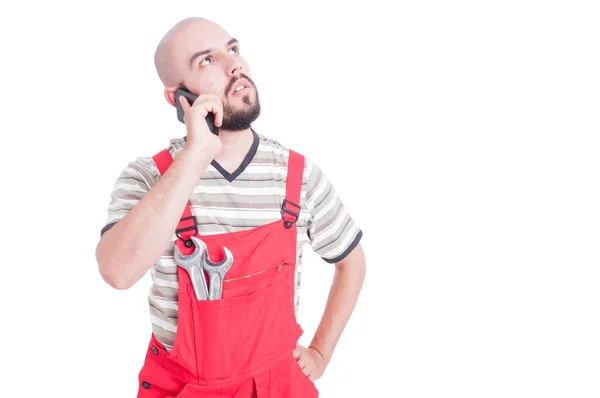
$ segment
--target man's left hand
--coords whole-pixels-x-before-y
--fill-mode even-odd
[[[313,382],[322,376],[325,370],[326,365],[325,360],[319,351],[312,347],[307,348],[299,345],[297,345],[296,349],[292,352],[304,374]]]

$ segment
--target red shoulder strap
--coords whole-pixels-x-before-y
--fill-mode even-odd
[[[294,222],[298,221],[300,209],[300,196],[301,192],[304,167],[304,156],[292,150],[289,150],[289,155],[286,185],[286,197],[282,204],[281,214],[283,219],[285,220],[285,227],[290,228]]]
[[[153,156],[153,159],[158,168],[159,172],[161,176],[165,174],[166,171],[171,164],[173,159],[168,149],[165,149]]]
[[[185,242],[187,250],[178,244],[178,246],[184,255],[190,254],[193,250],[194,245],[190,238],[191,236],[196,234],[197,230],[194,218],[191,212],[189,200],[185,207],[181,218],[177,226],[176,231],[177,236]],[[172,163],[173,159],[168,149],[165,149],[153,156],[153,159],[158,169],[161,176],[165,174],[165,173]]]

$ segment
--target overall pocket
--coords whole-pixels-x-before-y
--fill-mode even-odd
[[[193,324],[193,338],[189,343],[190,347],[186,348],[189,356],[195,356],[195,360],[199,379],[209,381],[224,379],[232,375],[231,357],[233,353],[230,333],[232,326],[227,318],[226,307],[229,299],[220,299],[218,300],[193,300],[192,305],[191,320]],[[179,350],[185,349],[180,346]]]
[[[264,365],[271,360],[293,350],[297,342],[298,332],[294,311],[293,298],[294,267],[288,264],[284,264],[273,268],[257,277],[252,283],[248,295],[237,301],[234,297],[225,308],[229,324],[231,325],[230,334],[234,355],[232,359],[233,373],[239,373],[251,371]]]
[[[179,287],[184,299],[180,304],[180,321],[172,351],[170,356],[190,370],[201,381],[221,381],[232,377],[241,376],[265,364],[270,360],[293,350],[298,339],[298,326],[295,319],[293,304],[293,287],[295,268],[290,264],[278,264],[251,275],[233,279],[225,278],[223,289],[223,298],[218,300],[196,300],[191,283]]]

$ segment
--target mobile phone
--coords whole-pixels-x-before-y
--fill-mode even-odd
[[[179,96],[184,96],[188,101],[191,106],[197,98],[197,96],[185,90],[178,88],[175,92],[175,99],[176,103],[177,117],[180,122],[184,123],[184,111],[179,100]],[[215,116],[213,112],[209,112],[206,118],[206,121],[211,132],[216,135],[219,135],[218,127],[215,126],[214,121]]]

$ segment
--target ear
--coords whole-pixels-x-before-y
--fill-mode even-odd
[[[168,103],[174,107],[176,107],[176,105],[175,92],[178,87],[179,86],[168,86],[170,87],[165,87],[164,92],[165,99],[166,99]]]

